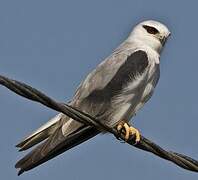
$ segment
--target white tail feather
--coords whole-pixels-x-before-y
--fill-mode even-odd
[[[37,144],[45,139],[55,131],[57,126],[56,125],[62,117],[63,115],[64,114],[60,113],[51,119],[46,123],[36,130],[31,134],[28,136],[18,144],[15,146],[21,148],[20,151],[23,150],[25,150],[31,147],[36,144]]]

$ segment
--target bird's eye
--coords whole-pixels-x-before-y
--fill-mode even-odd
[[[143,25],[143,28],[146,29],[147,32],[151,34],[156,34],[160,32],[155,28],[147,25]]]

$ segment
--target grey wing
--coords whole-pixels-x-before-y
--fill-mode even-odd
[[[97,90],[101,90],[105,88],[105,87],[111,80],[114,76],[118,70],[119,68],[127,58],[127,52],[123,51],[122,53],[114,53],[97,66],[96,69],[93,70],[80,85],[77,90],[74,96],[73,101],[77,102],[82,100],[89,96],[93,91]]]
[[[116,52],[106,60],[99,65],[93,72],[89,74],[82,84],[81,84],[76,93],[72,102],[73,105],[77,107],[81,110],[86,112],[93,116],[100,117],[110,108],[111,104],[113,98],[121,94],[123,90],[127,85],[135,80],[137,76],[142,75],[146,71],[149,64],[148,56],[146,52],[142,50],[136,50],[126,49],[120,50]]]
[[[141,57],[137,57],[133,56],[134,52],[138,51],[138,50],[135,45],[132,47],[131,43],[124,42],[117,48],[116,48],[114,52],[96,67],[86,78],[80,85],[75,93],[73,100],[73,104],[78,104],[78,102],[87,97],[96,90],[103,90],[114,77],[115,75],[118,71],[121,66],[123,66],[127,59],[134,59],[131,61],[137,62],[136,65]],[[146,52],[139,50],[145,54],[146,54]],[[147,62],[147,54],[146,57],[145,55]],[[142,62],[138,63],[141,65]],[[135,71],[134,67],[133,70]]]
[[[131,51],[126,49],[125,45],[124,47],[120,48],[113,53],[112,55],[107,58],[94,69],[86,78],[80,85],[77,90],[71,103],[74,106],[80,109],[81,110],[86,112],[93,116],[98,116],[96,115],[100,114],[105,111],[108,107],[110,102],[108,97],[110,97],[110,91],[107,93],[106,89],[108,85],[112,80],[115,76],[119,69],[124,63],[127,59],[127,57],[133,52]]]

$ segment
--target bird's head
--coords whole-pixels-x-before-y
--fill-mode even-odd
[[[129,40],[132,41],[138,41],[150,47],[159,53],[165,44],[165,43],[167,39],[170,35],[170,32],[168,28],[163,24],[157,21],[151,20],[147,20],[149,21],[144,21],[135,26],[129,37]]]

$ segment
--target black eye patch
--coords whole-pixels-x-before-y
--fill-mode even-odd
[[[151,26],[145,25],[143,25],[143,28],[146,29],[147,32],[151,34],[156,34],[160,32],[155,28]]]

